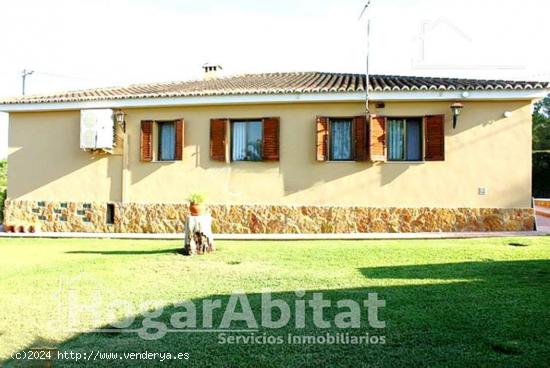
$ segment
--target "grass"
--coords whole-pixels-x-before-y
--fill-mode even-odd
[[[175,241],[0,239],[0,361],[9,359],[10,354],[35,346],[46,346],[83,353],[100,350],[104,352],[190,352],[188,366],[372,366],[383,367],[410,366],[535,367],[550,359],[550,237],[452,240],[356,241],[276,241],[217,242],[218,251],[205,256],[185,257],[174,252],[181,244]],[[309,300],[313,291],[320,291],[334,303],[340,299],[365,300],[368,292],[377,292],[386,302],[386,307],[380,309],[380,319],[386,321],[386,328],[379,330],[364,325],[360,330],[319,329],[314,326],[308,308],[306,329],[295,330],[292,322],[283,329],[260,329],[255,336],[285,336],[289,333],[311,335],[341,332],[357,335],[384,335],[387,343],[363,345],[219,344],[218,333],[170,333],[158,340],[144,340],[133,334],[114,332],[86,333],[65,331],[67,290],[80,290],[79,302],[93,301],[102,307],[116,300],[125,300],[137,306],[148,300],[162,300],[163,314],[154,320],[169,324],[171,313],[180,310],[173,304],[186,300],[200,301],[213,296],[221,298],[225,306],[231,292],[241,290],[246,292],[259,322],[260,292],[265,288],[272,288],[275,298],[283,298],[293,306],[296,290],[304,289]],[[88,328],[107,326],[110,322],[139,313],[119,310],[117,315],[96,322],[86,313],[82,313],[82,325]],[[338,310],[334,307],[325,311],[325,320],[332,320]],[[222,317],[223,309],[214,312],[214,327]],[[135,362],[135,365],[163,365],[167,362]],[[108,361],[95,361],[94,366],[113,365]],[[131,327],[140,327],[143,319],[139,316]],[[71,365],[75,362],[59,361],[54,366]],[[7,365],[17,365],[21,362],[10,360]],[[141,310],[156,310],[142,304]],[[96,291],[101,292],[101,299],[97,299]]]

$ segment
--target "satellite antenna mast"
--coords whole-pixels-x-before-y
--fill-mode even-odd
[[[365,69],[366,67],[365,74],[365,102],[366,116],[370,115],[369,104],[369,53],[370,43],[369,45],[370,37],[370,19],[367,13],[366,38],[366,50]],[[367,11],[371,3],[371,0],[367,0],[367,1],[359,17],[359,21]]]

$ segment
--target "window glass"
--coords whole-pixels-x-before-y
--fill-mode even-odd
[[[262,159],[261,153],[262,145],[262,121],[235,121],[232,125],[232,161],[258,161]]]
[[[390,119],[388,122],[388,159],[395,161],[418,161],[422,160],[422,123],[421,119]]]
[[[421,136],[421,120],[407,120],[406,131],[406,135],[407,139],[406,144],[406,159],[410,161],[419,161],[422,159]]]
[[[175,124],[172,122],[162,122],[158,124],[159,132],[159,149],[158,156],[159,161],[170,161],[175,159]]]
[[[330,121],[330,160],[352,160],[352,123],[350,119],[336,119]]]

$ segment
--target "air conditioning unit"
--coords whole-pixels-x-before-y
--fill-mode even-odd
[[[109,150],[113,149],[114,143],[114,114],[112,109],[88,109],[84,110],[81,110],[80,123],[80,149],[98,149]]]

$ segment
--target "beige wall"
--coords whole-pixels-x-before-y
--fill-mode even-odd
[[[452,130],[449,102],[426,102],[390,103],[382,110],[373,112],[389,116],[420,116],[428,114],[446,114],[445,130],[446,138],[445,161],[417,163],[315,162],[315,115],[350,116],[362,114],[362,103],[259,105],[127,109],[129,172],[124,190],[127,202],[183,202],[190,191],[205,191],[209,202],[219,204],[357,205],[383,207],[529,207],[531,191],[531,116],[530,101],[466,102],[456,130]],[[10,113],[8,184],[8,198],[13,199],[71,201],[119,201],[122,197],[122,156],[94,156],[79,149],[79,111],[39,113]],[[209,119],[217,117],[237,118],[250,117],[279,116],[281,120],[280,133],[280,162],[237,162],[228,164],[210,161],[209,156]],[[185,144],[183,162],[139,162],[139,121],[145,119],[161,120],[185,118]],[[478,189],[483,185],[489,192],[484,196],[478,195]],[[504,111],[512,111],[512,117],[503,118]]]
[[[107,158],[95,156],[80,149],[79,136],[80,120],[79,111],[61,112],[10,113],[8,165],[12,167],[8,169],[8,199],[30,199],[45,200],[52,199],[84,201],[120,200],[122,159],[120,155]]]

